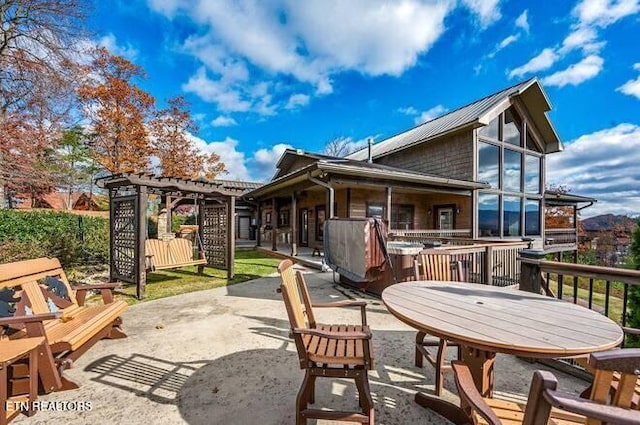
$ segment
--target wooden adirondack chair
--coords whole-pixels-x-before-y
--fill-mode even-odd
[[[434,250],[423,250],[414,262],[415,274],[415,280],[460,281],[464,280],[461,261],[453,261],[450,255],[446,251],[432,249]],[[435,369],[436,380],[435,385],[435,395],[440,396],[442,391],[444,379],[444,374],[452,371],[451,365],[445,363],[445,358],[448,347],[457,347],[458,353],[458,358],[460,358],[460,349],[459,344],[439,338],[437,339],[432,338],[424,339],[429,335],[424,332],[419,331],[416,335],[415,342],[415,366],[423,368],[423,356]],[[430,347],[438,347],[435,356],[429,351]]]
[[[452,362],[461,402],[461,407],[457,411],[453,408],[444,414],[441,408],[439,412],[457,424],[522,425],[571,425],[575,424],[598,425],[640,425],[639,394],[636,385],[640,369],[640,349],[623,349],[591,354],[589,362],[595,371],[593,389],[588,400],[575,395],[557,391],[557,380],[552,373],[544,371],[536,371],[533,376],[527,403],[523,404],[481,397],[473,381],[469,368],[462,362]]]
[[[283,260],[278,268],[282,280],[280,288],[285,304],[291,327],[291,335],[295,342],[299,357],[300,367],[305,370],[305,375],[296,400],[296,424],[306,424],[307,419],[322,419],[374,424],[374,408],[369,386],[367,371],[373,367],[373,351],[370,331],[366,322],[366,301],[344,301],[328,303],[311,303],[307,288],[303,276],[299,271],[294,274],[293,263],[289,260]],[[359,394],[359,402],[363,412],[336,411],[309,409],[307,405],[315,403],[315,381],[317,377],[340,378],[353,378]],[[361,308],[362,325],[318,325],[312,308],[329,307],[349,307],[356,306]]]

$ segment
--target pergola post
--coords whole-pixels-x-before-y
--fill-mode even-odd
[[[110,273],[109,280],[111,282],[116,282],[116,274],[114,256],[114,234],[115,212],[114,204],[113,199],[114,195],[113,193],[115,189],[109,187],[108,191],[109,201],[109,224],[110,236],[109,240],[110,245],[109,250],[109,275]]]
[[[295,191],[292,193],[291,204],[291,215],[290,219],[291,225],[291,256],[298,256],[297,247],[297,213],[298,215],[297,208],[297,195]]]
[[[277,224],[276,199],[274,196],[272,199],[271,223],[272,241],[272,249],[273,251],[277,251]]]
[[[168,194],[165,198],[166,218],[166,234],[168,235],[172,234],[172,224],[173,206],[171,200],[171,198]]]
[[[228,200],[228,213],[227,220],[228,230],[227,239],[228,237],[227,246],[227,276],[228,280],[234,279],[235,245],[235,196],[230,196]]]
[[[147,186],[137,186],[137,203],[136,208],[138,228],[137,235],[135,259],[136,267],[136,291],[138,299],[143,299],[145,296],[146,280],[146,266],[145,243],[147,236],[147,218],[146,214],[147,210]]]

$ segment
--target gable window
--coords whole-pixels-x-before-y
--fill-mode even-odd
[[[544,159],[541,150],[529,131],[528,122],[521,117],[514,107],[510,107],[484,127],[477,130],[477,180],[488,183],[490,188],[481,190],[478,195],[477,217],[478,237],[517,237],[541,235],[541,207]]]

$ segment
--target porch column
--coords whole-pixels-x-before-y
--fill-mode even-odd
[[[272,241],[272,249],[273,251],[277,251],[277,224],[276,199],[274,196],[272,199],[271,223]]]
[[[256,221],[256,246],[260,247],[261,245],[261,232],[262,218],[261,201],[257,201],[256,216],[257,214]]]
[[[147,219],[146,215],[147,207],[147,186],[138,186],[137,192],[137,204],[136,208],[138,229],[137,235],[135,259],[136,267],[136,291],[138,299],[143,299],[145,296],[146,280],[146,266],[145,243],[147,236]]]
[[[291,256],[298,256],[297,247],[297,213],[298,215],[297,208],[297,195],[295,191],[292,193],[291,204],[291,210],[290,214],[291,214],[290,220],[291,224]]]
[[[234,278],[235,245],[235,200],[235,196],[230,196],[228,200],[227,221],[228,232],[227,235],[227,277],[229,281]]]
[[[392,228],[391,227],[391,220],[392,198],[392,189],[389,185],[389,187],[386,187],[386,210],[385,219],[387,222],[388,229]]]

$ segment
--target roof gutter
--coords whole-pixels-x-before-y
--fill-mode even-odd
[[[327,189],[328,189],[329,199],[328,207],[329,211],[329,218],[334,218],[334,208],[333,206],[335,202],[335,193],[334,189],[331,184],[323,181],[316,178],[312,177],[310,172],[307,172],[307,179],[312,182]]]

